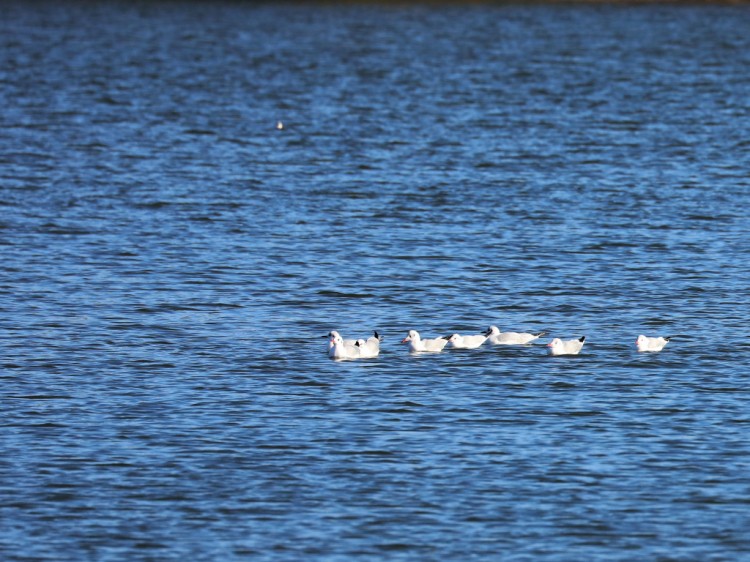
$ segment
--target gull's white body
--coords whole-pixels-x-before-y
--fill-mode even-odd
[[[359,347],[355,345],[347,345],[341,337],[341,336],[337,334],[329,339],[329,346],[328,355],[331,359],[338,360],[342,360],[357,359],[361,357],[361,353]]]
[[[379,356],[379,350],[381,337],[375,331],[374,335],[366,340],[362,339],[354,340],[344,340],[337,331],[331,331],[328,336],[329,337],[328,348],[328,356],[333,359],[341,360],[365,358],[373,358]]]
[[[480,347],[486,340],[488,336],[482,335],[478,335],[462,336],[458,334],[454,334],[447,339],[453,348],[460,349],[474,349]]]
[[[563,355],[577,355],[581,350],[584,344],[585,336],[584,336],[579,339],[568,340],[564,341],[558,338],[553,339],[547,346],[550,350],[550,354],[554,356]]]
[[[636,341],[636,345],[639,352],[656,352],[660,351],[664,348],[671,338],[669,337],[648,337],[643,335],[639,335]]]
[[[537,334],[510,332],[500,332],[497,326],[491,326],[485,333],[489,342],[494,345],[522,345],[527,344],[545,334],[545,332],[541,332]]]
[[[356,347],[357,340],[349,339],[343,339],[337,331],[331,331],[327,336],[323,336],[328,338],[328,352],[330,356],[331,350],[334,345],[334,341],[336,337],[341,338],[341,345],[352,348]]]
[[[357,341],[356,346],[359,350],[360,356],[362,358],[376,358],[379,354],[381,337],[375,331],[374,335],[366,340],[361,339]]]
[[[424,352],[441,352],[448,342],[446,338],[428,339],[422,339],[417,331],[413,330],[410,330],[406,338],[403,339],[401,343],[409,343],[409,349],[411,353]]]

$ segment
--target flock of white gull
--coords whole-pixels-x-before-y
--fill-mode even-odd
[[[476,349],[488,342],[492,345],[526,345],[543,336],[545,332],[535,333],[501,332],[497,326],[491,326],[482,334],[463,336],[457,333],[433,339],[423,339],[416,330],[410,330],[401,343],[408,344],[410,353],[438,353],[448,346],[458,349]],[[373,336],[366,339],[346,340],[336,331],[331,331],[326,337],[328,341],[328,356],[335,360],[347,360],[375,358],[379,355],[382,336],[376,331]],[[578,355],[583,347],[585,340],[585,335],[577,339],[565,340],[554,338],[547,345],[552,356],[569,355]],[[670,337],[648,337],[640,334],[635,342],[638,352],[659,352],[669,343]]]

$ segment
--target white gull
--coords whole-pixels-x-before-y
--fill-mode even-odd
[[[488,337],[489,342],[494,345],[523,345],[537,339],[547,332],[541,332],[537,334],[512,332],[500,332],[497,326],[494,325],[489,327],[485,333]]]
[[[648,337],[643,335],[639,335],[636,341],[636,345],[639,352],[657,352],[662,350],[666,345],[670,341],[671,337]]]
[[[450,343],[453,348],[460,349],[474,349],[479,347],[486,341],[487,337],[486,335],[478,335],[462,336],[456,333],[450,336],[447,341]]]
[[[359,350],[360,356],[362,358],[374,358],[379,355],[380,347],[380,342],[382,341],[382,337],[376,330],[372,336],[366,340],[362,339],[358,339],[355,345]]]
[[[342,360],[357,359],[361,357],[360,349],[355,345],[352,346],[346,345],[340,335],[336,334],[330,338],[330,346],[328,351],[328,355],[331,359],[338,360]]]
[[[341,337],[342,341],[341,344],[348,347],[355,347],[357,340],[351,339],[343,339],[338,332],[334,330],[330,332],[326,335],[321,337],[327,338],[328,342],[328,351],[330,356],[330,351],[334,344],[334,338]]]
[[[409,343],[409,349],[411,353],[422,352],[441,352],[448,342],[446,338],[428,339],[422,339],[417,331],[413,330],[410,330],[406,338],[403,339],[401,343]]]
[[[584,344],[585,336],[578,339],[568,340],[564,341],[558,338],[555,338],[546,346],[550,348],[550,354],[555,356],[560,355],[577,355],[581,350]]]

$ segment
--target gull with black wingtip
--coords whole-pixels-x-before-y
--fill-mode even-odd
[[[580,337],[582,338],[564,341],[559,338],[554,338],[551,342],[547,344],[551,355],[555,356],[564,355],[578,355],[584,344],[585,340],[585,336]]]
[[[644,335],[639,335],[635,343],[639,352],[657,352],[662,350],[667,344],[670,341],[671,337],[648,337]]]
[[[487,335],[478,335],[462,336],[456,333],[446,338],[448,342],[453,348],[460,349],[475,349],[481,346],[487,339]]]
[[[546,332],[539,332],[538,334],[511,332],[501,332],[495,325],[489,327],[485,333],[489,342],[494,345],[523,345],[531,342],[546,334]]]
[[[359,349],[360,358],[374,358],[379,355],[380,347],[380,343],[383,338],[376,330],[372,336],[366,340],[362,339],[358,339],[354,345]]]

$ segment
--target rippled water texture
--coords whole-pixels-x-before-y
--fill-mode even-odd
[[[0,362],[1,375],[0,556],[3,560],[289,560],[736,561],[750,558],[749,237],[750,13],[745,6],[364,6],[177,3],[4,3],[0,20]],[[548,331],[535,345],[411,356],[399,342],[411,328],[429,337],[482,331],[492,323],[504,330]],[[326,358],[324,335],[334,328],[349,338],[384,333],[381,356],[373,360],[337,363]],[[587,336],[579,357],[548,357],[544,342]],[[638,355],[633,344],[638,334],[674,336],[662,353]]]

